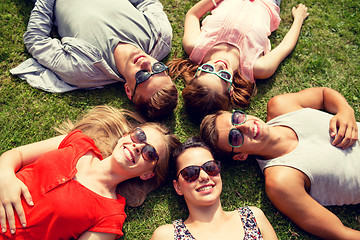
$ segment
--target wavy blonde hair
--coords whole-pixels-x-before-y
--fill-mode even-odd
[[[154,177],[148,180],[144,181],[139,178],[130,179],[118,184],[117,192],[124,197],[125,197],[128,205],[134,207],[141,205],[144,201],[147,194],[158,187],[163,184],[168,173],[168,161],[172,150],[180,144],[178,139],[166,126],[156,123],[145,123],[144,119],[139,115],[130,111],[123,109],[119,109],[109,106],[97,106],[92,109],[79,120],[75,124],[68,120],[58,127],[54,129],[63,134],[67,134],[73,130],[78,129],[94,140],[95,144],[98,148],[104,158],[110,156],[118,140],[137,126],[150,127],[155,129],[164,135],[164,140],[166,144],[166,152],[164,157],[160,158],[154,170]]]

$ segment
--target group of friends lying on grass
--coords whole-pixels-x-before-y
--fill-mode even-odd
[[[258,207],[247,206],[231,211],[223,211],[220,196],[222,191],[221,162],[228,158],[243,161],[253,154],[264,175],[266,192],[273,205],[305,231],[325,239],[360,239],[360,231],[348,228],[326,206],[360,203],[360,148],[358,139],[360,123],[356,121],[353,109],[339,92],[323,87],[305,89],[296,93],[288,93],[274,97],[268,102],[266,122],[257,117],[236,109],[247,106],[255,90],[255,79],[268,79],[295,46],[303,23],[308,15],[306,6],[300,4],[292,9],[293,24],[280,44],[272,50],[268,37],[280,24],[279,7],[281,1],[265,0],[200,0],[185,15],[183,46],[190,59],[173,59],[166,65],[160,61],[171,51],[172,29],[159,0],[105,0],[100,4],[94,0],[36,0],[23,41],[32,57],[10,71],[35,87],[54,92],[64,92],[82,88],[89,89],[120,81],[124,82],[125,93],[141,114],[107,106],[97,106],[75,122],[66,122],[57,128],[59,136],[8,150],[0,156],[0,239],[115,239],[123,235],[122,227],[126,217],[125,205],[136,207],[144,202],[147,194],[171,178],[176,193],[184,197],[190,214],[186,220],[179,219],[170,224],[158,227],[151,239],[277,239],[274,229],[262,211]],[[178,95],[176,87],[171,78],[180,74],[184,77],[186,84],[182,94],[189,115],[200,121],[200,135],[189,139],[183,143],[166,126],[152,121],[168,116],[177,105]],[[52,35],[54,28],[58,31],[56,36]],[[210,10],[211,14],[200,20]]]

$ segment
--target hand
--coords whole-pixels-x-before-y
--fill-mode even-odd
[[[294,20],[297,19],[302,20],[302,21],[306,19],[308,17],[309,13],[307,12],[308,8],[304,5],[303,4],[299,4],[297,7],[293,7],[292,9],[292,13]]]
[[[353,145],[358,139],[358,129],[353,109],[349,108],[352,110],[347,110],[339,112],[330,120],[330,136],[335,138],[334,139],[331,145],[333,145],[340,148],[345,149]]]
[[[21,225],[24,227],[26,226],[26,220],[23,208],[21,202],[21,196],[22,194],[28,205],[32,206],[34,205],[29,191],[25,184],[20,180],[16,176],[14,173],[10,173],[6,172],[6,173],[1,172],[0,175],[0,223],[2,232],[6,232],[7,230],[6,220],[8,220],[10,230],[11,234],[15,234],[15,223],[14,208],[17,213],[19,217]]]

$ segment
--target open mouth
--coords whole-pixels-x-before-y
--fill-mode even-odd
[[[128,160],[134,164],[135,164],[135,159],[132,153],[133,152],[128,151],[130,150],[125,147],[124,148],[124,154],[127,159]]]
[[[139,55],[139,56],[135,58],[134,63],[135,65],[137,63],[140,58],[144,58],[146,56],[144,55]]]
[[[206,185],[201,187],[197,189],[195,190],[199,192],[200,192],[212,189],[213,187],[214,189],[214,185]]]
[[[219,63],[219,62],[223,64],[227,70],[228,66],[227,62],[226,62],[223,60],[218,60],[214,63]]]
[[[253,138],[256,139],[260,132],[260,128],[258,124],[255,122],[254,121],[253,134]]]

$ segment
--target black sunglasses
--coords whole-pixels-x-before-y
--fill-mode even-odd
[[[146,142],[147,139],[146,136],[145,132],[139,127],[136,128],[130,132],[130,139],[135,143],[143,143],[146,145],[142,148],[141,153],[142,155],[145,160],[151,162],[157,161],[159,160],[159,156],[155,148],[151,145]]]
[[[135,79],[136,81],[132,96],[134,96],[136,88],[137,88],[138,84],[142,83],[149,79],[152,75],[160,73],[168,69],[168,68],[164,63],[160,62],[157,62],[152,65],[152,73],[151,73],[147,70],[139,70],[135,75]]]
[[[243,134],[240,130],[236,128],[232,128],[229,133],[228,138],[229,145],[232,147],[232,154],[233,152],[235,147],[239,147],[243,144],[244,140],[244,138]],[[231,119],[232,125],[236,126],[245,123],[247,119],[246,113],[242,111],[238,110],[234,110]]]
[[[184,178],[184,180],[190,183],[198,179],[200,172],[201,168],[202,169],[210,176],[215,176],[219,174],[221,170],[220,161],[215,160],[211,160],[206,162],[201,166],[192,165],[184,168],[178,174],[176,179],[178,179],[180,175]]]

